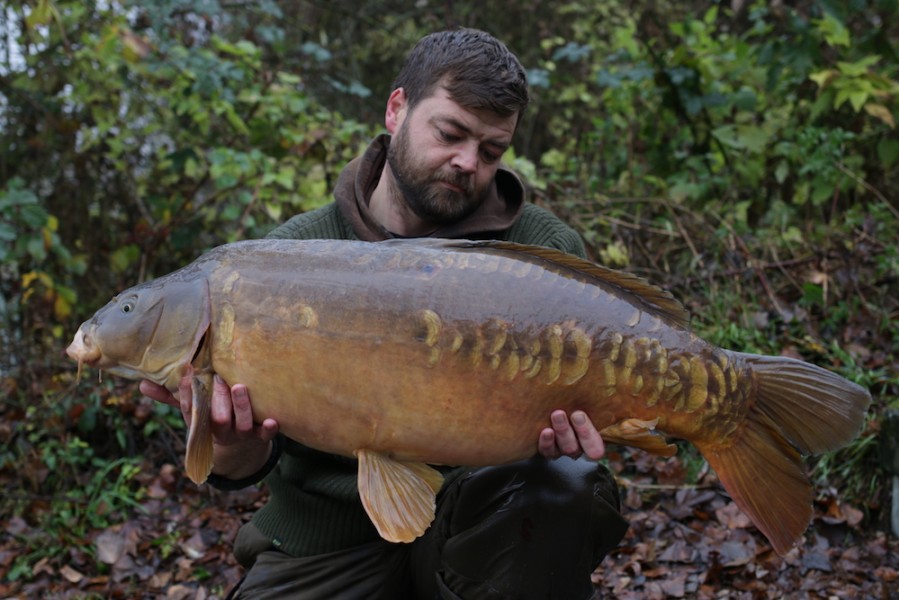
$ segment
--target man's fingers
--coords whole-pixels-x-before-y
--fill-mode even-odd
[[[181,412],[186,424],[189,426],[191,418],[192,390],[192,380],[191,376],[184,376],[179,383],[179,391],[178,398]]]
[[[593,460],[599,460],[605,453],[604,443],[601,436],[591,421],[583,411],[575,411],[571,416],[571,420],[580,448],[587,457]]]
[[[225,382],[216,374],[213,379],[213,386],[211,402],[211,419],[214,430],[218,433],[227,432],[231,428],[233,420],[233,413],[231,391]]]
[[[575,411],[569,416],[564,410],[556,410],[551,414],[550,419],[552,427],[543,430],[538,441],[538,451],[547,458],[556,458],[561,455],[576,458],[584,454],[591,459],[597,460],[603,456],[605,452],[604,444],[601,436],[587,415],[582,411]]]
[[[271,418],[266,418],[259,427],[258,436],[262,441],[267,442],[271,441],[279,433],[279,426],[276,420]]]
[[[236,384],[231,389],[231,402],[233,407],[235,423],[235,429],[239,435],[243,435],[252,433],[254,429],[253,416],[249,395],[246,386],[242,384]]]
[[[556,410],[551,415],[551,421],[555,435],[556,444],[561,454],[569,456],[578,456],[581,452],[580,444],[576,433],[572,428],[567,414],[561,410]]]
[[[553,459],[560,457],[560,453],[556,444],[556,438],[554,430],[551,428],[546,428],[541,431],[538,440],[538,452],[546,458]]]
[[[142,380],[139,385],[139,389],[141,393],[153,400],[174,406],[179,406],[179,402],[174,397],[165,387],[148,380]]]

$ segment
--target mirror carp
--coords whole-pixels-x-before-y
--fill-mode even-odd
[[[208,418],[213,375],[249,387],[255,421],[275,417],[284,435],[321,451],[358,457],[360,499],[380,534],[389,541],[410,542],[431,524],[442,477],[431,465],[481,466],[511,462],[535,455],[538,435],[554,409],[586,411],[607,442],[631,445],[667,456],[675,452],[667,437],[688,440],[703,454],[732,498],[783,555],[804,532],[812,516],[813,489],[804,469],[803,456],[833,451],[851,442],[863,425],[871,396],[861,387],[825,369],[795,359],[730,351],[707,343],[691,332],[687,311],[669,293],[638,278],[553,250],[492,241],[417,239],[374,243],[330,240],[254,240],[219,246],[178,271],[123,291],[80,327],[67,353],[80,364],[132,379],[146,378],[175,391],[185,373],[193,377],[192,417],[185,462],[188,476],[201,484],[212,470],[212,438]]]

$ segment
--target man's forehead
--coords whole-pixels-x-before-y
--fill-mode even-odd
[[[433,93],[419,102],[419,106],[425,105],[424,115],[426,119],[448,121],[474,132],[488,134],[492,138],[507,138],[509,142],[515,131],[517,124],[517,113],[506,116],[500,115],[487,108],[469,108],[463,106],[453,99],[445,88],[438,85]]]

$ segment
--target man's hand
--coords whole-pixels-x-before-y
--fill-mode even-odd
[[[271,451],[271,442],[280,430],[277,421],[271,418],[266,419],[260,424],[254,423],[249,394],[245,385],[239,384],[229,387],[217,374],[214,378],[211,411],[211,423],[215,448],[214,473],[233,479],[240,479],[257,471],[267,460]],[[140,391],[154,400],[180,408],[186,424],[190,426],[191,379],[188,375],[179,382],[178,399],[165,388],[147,380],[140,381]]]
[[[562,410],[556,410],[551,415],[551,421],[552,427],[547,427],[541,431],[538,442],[538,450],[540,454],[550,459],[554,459],[564,455],[574,458],[584,455],[593,460],[598,460],[604,455],[605,451],[604,443],[601,436],[587,415],[582,411],[574,411],[569,418],[568,414]]]
[[[230,388],[217,374],[214,378],[211,411],[211,422],[214,440],[217,445],[228,446],[254,439],[267,443],[273,439],[278,432],[278,424],[273,418],[265,419],[261,425],[254,424],[249,395],[245,385],[237,384]],[[140,381],[140,392],[153,399],[180,408],[186,424],[190,426],[191,379],[188,375],[180,381],[177,399],[164,387],[147,380]]]

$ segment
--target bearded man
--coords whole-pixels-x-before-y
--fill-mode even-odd
[[[423,536],[410,544],[394,544],[381,539],[365,512],[357,491],[357,461],[313,450],[283,436],[273,418],[258,424],[252,421],[251,391],[239,382],[215,381],[212,410],[215,452],[211,484],[222,489],[236,489],[265,480],[271,498],[237,534],[234,553],[247,572],[231,598],[384,599],[587,599],[596,594],[589,575],[628,529],[619,509],[617,486],[608,470],[596,462],[604,453],[603,439],[583,412],[552,411],[537,441],[538,454],[532,459],[508,465],[477,468],[440,468],[447,479],[439,494],[436,520]],[[517,175],[500,164],[529,101],[526,74],[516,56],[491,35],[470,28],[426,35],[410,52],[387,100],[384,133],[342,171],[334,191],[335,202],[317,210],[295,216],[271,232],[268,237],[303,239],[356,239],[374,242],[400,237],[496,239],[554,248],[584,257],[581,237],[549,212],[525,201],[525,188]],[[144,380],[140,389],[155,400],[179,405],[167,390]],[[179,395],[190,399],[189,378]]]

